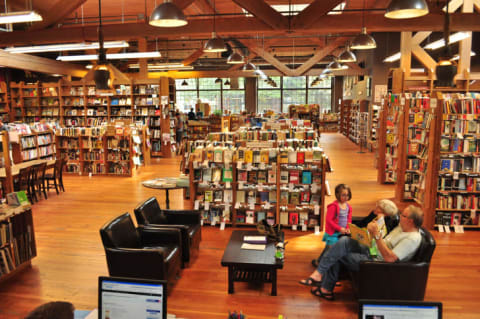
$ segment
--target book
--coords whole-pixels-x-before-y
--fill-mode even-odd
[[[280,196],[280,205],[284,206],[288,204],[289,195],[288,191],[281,191]]]
[[[223,201],[226,203],[232,203],[233,201],[233,191],[231,189],[228,189],[224,190],[223,194],[224,196]]]
[[[253,163],[253,151],[248,149],[244,151],[245,157],[245,163]]]
[[[254,224],[255,222],[255,212],[250,210],[249,210],[245,212],[247,213],[246,214],[245,223],[250,224]]]
[[[312,172],[310,171],[302,171],[302,184],[312,184]]]
[[[254,163],[260,163],[261,161],[261,155],[260,150],[253,150],[253,154],[252,161]]]
[[[212,169],[210,168],[204,168],[203,171],[203,181],[208,182],[212,181]]]
[[[277,201],[277,194],[275,190],[273,190],[269,192],[269,197],[268,201],[271,203],[276,203]]]
[[[369,233],[366,228],[361,228],[353,224],[349,224],[349,228],[351,233],[351,238],[366,246],[371,247],[372,245],[372,240]]]
[[[216,167],[212,169],[212,182],[213,182],[217,183],[221,181],[222,173],[222,169],[220,167]]]
[[[279,162],[281,164],[288,164],[289,160],[288,162],[288,154],[289,154],[287,150],[282,150],[280,151]]]
[[[276,182],[276,170],[272,170],[274,169],[268,171],[268,183],[275,184]]]
[[[221,163],[223,162],[223,151],[220,149],[215,149],[214,152],[214,162]]]
[[[265,202],[269,202],[269,191],[263,191],[259,192],[260,197],[260,201],[261,203]]]
[[[239,182],[246,182],[247,180],[247,171],[245,170],[239,170],[238,173],[238,177],[237,177]]]
[[[216,202],[222,202],[223,198],[223,191],[221,190],[215,190],[213,193],[213,201]]]
[[[299,171],[295,170],[291,170],[289,173],[289,183],[298,184],[300,182],[299,179]]]
[[[213,191],[209,190],[207,190],[206,192],[205,190],[204,197],[204,201],[207,202],[212,202],[213,200]]]
[[[245,201],[245,191],[241,190],[237,190],[236,195],[236,202],[240,203],[244,203]]]
[[[297,152],[293,150],[289,150],[288,153],[288,163],[291,164],[296,164],[297,162]]]
[[[448,152],[450,147],[450,139],[447,137],[441,137],[440,144],[440,151],[443,152]]]
[[[256,184],[257,182],[257,171],[247,171],[247,182],[250,183]]]
[[[259,170],[257,174],[257,181],[259,184],[263,184],[267,183],[267,171],[263,170]]]
[[[283,169],[280,173],[280,183],[288,183],[289,181],[289,172],[287,171],[283,171]]]
[[[289,223],[289,216],[288,212],[280,212],[280,224],[283,225],[288,225]]]
[[[245,243],[258,244],[265,244],[267,243],[267,239],[266,236],[244,236],[243,240]]]
[[[256,204],[256,192],[254,191],[248,191],[247,196],[247,202],[249,205]]]
[[[298,225],[299,221],[299,213],[297,212],[289,212],[288,215],[288,224],[291,225]]]
[[[257,214],[257,221],[259,222],[265,219],[266,215],[267,214],[263,211],[258,211]]]
[[[297,152],[297,164],[304,164],[305,162],[305,154],[306,153],[298,151],[300,152]]]
[[[300,203],[300,193],[298,192],[291,192],[290,195],[289,204],[295,205],[299,205]]]
[[[269,162],[269,150],[267,149],[262,149],[260,152],[260,162],[263,163],[268,164]]]
[[[224,168],[223,171],[222,181],[225,182],[233,182],[233,171],[232,167],[228,168]]]
[[[300,200],[302,204],[309,204],[310,202],[311,193],[308,191],[304,191],[302,192],[301,192],[300,196]]]

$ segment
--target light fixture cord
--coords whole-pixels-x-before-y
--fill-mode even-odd
[[[365,13],[366,7],[365,0],[363,2],[363,8],[362,23],[362,30],[364,26],[365,28]]]
[[[216,1],[214,0],[213,3],[213,12],[214,10],[213,15],[213,32],[217,31],[216,30],[216,7],[215,3]]]
[[[101,0],[98,1],[99,7],[99,27],[98,31],[99,37],[99,64],[105,63],[106,61],[106,56],[104,48],[104,41],[102,23],[101,3]]]

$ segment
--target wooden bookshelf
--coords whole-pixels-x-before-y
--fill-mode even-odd
[[[8,94],[7,87],[5,82],[0,82],[0,117],[3,121],[4,122],[9,122],[10,120],[10,104],[11,102]]]
[[[54,133],[50,130],[34,132],[28,134],[18,134],[18,141],[11,141],[12,151],[12,159],[15,164],[28,161],[42,159],[42,160],[55,159],[56,157],[56,151]]]
[[[351,100],[342,100],[340,114],[340,132],[347,137],[349,136],[350,132],[350,109],[352,102]]]
[[[5,240],[0,246],[0,282],[6,281],[14,276],[27,267],[31,265],[31,260],[37,256],[37,252],[35,240],[35,235],[31,208],[30,205],[14,208],[3,205],[1,209],[4,214],[0,219],[0,232]]]

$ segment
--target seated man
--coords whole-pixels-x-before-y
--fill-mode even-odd
[[[404,209],[400,216],[400,224],[383,239],[376,221],[368,224],[367,228],[371,236],[375,238],[377,253],[372,253],[368,247],[360,244],[355,240],[349,237],[343,237],[327,251],[321,260],[319,266],[310,276],[310,285],[316,287],[310,291],[317,296],[330,300],[334,300],[333,289],[338,279],[341,264],[351,271],[358,271],[360,262],[367,260],[375,260],[388,262],[407,261],[413,257],[421,242],[421,237],[419,230],[423,222],[423,213],[420,208],[410,205]]]

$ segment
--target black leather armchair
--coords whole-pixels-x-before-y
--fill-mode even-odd
[[[141,278],[165,280],[171,285],[175,282],[180,271],[181,265],[181,236],[179,230],[166,228],[146,229],[142,227],[135,228],[133,222],[129,213],[125,213],[113,219],[107,223],[100,229],[100,233],[105,250],[109,274],[113,276]]]
[[[400,262],[392,263],[371,261],[361,262],[359,272],[351,272],[352,284],[355,290],[358,299],[386,299],[409,300],[423,300],[425,295],[426,288],[430,263],[436,244],[434,239],[430,232],[423,227],[419,230],[422,236],[422,241],[419,248],[410,262]]]
[[[201,239],[201,227],[200,222],[201,216],[199,211],[191,210],[161,210],[158,202],[155,197],[151,197],[139,204],[134,210],[138,225],[143,225],[147,228],[152,227],[165,227],[179,229],[182,235],[182,254],[183,266],[192,260],[193,255],[198,252]]]

